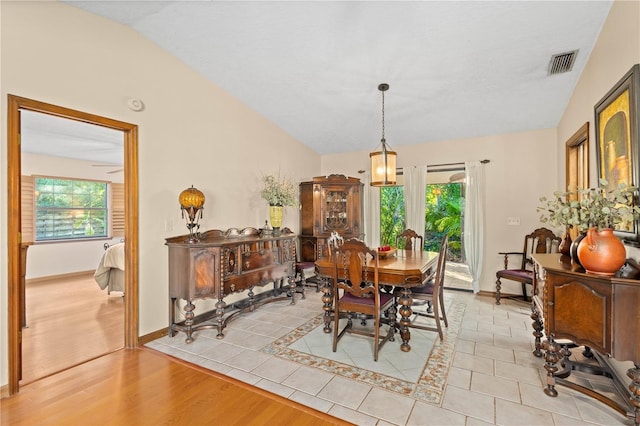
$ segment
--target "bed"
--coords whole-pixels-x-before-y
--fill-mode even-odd
[[[105,242],[105,251],[102,256],[94,274],[94,278],[99,287],[103,290],[106,288],[109,294],[113,291],[124,292],[125,286],[125,277],[124,273],[125,265],[125,244],[123,242],[111,245]]]

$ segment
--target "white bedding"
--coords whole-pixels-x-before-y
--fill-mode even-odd
[[[108,288],[108,292],[115,291],[119,291],[124,292],[125,245],[123,242],[109,247],[107,249],[102,256],[94,274],[94,278],[99,287],[102,289]]]

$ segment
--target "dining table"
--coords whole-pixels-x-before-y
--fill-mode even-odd
[[[379,285],[388,287],[392,291],[399,290],[400,295],[398,299],[398,311],[400,315],[399,330],[402,341],[401,350],[407,352],[411,350],[410,343],[410,333],[409,328],[413,312],[411,307],[413,300],[411,293],[411,288],[424,285],[435,275],[439,253],[431,251],[397,249],[394,253],[379,255]],[[322,289],[324,293],[322,297],[324,316],[324,333],[330,333],[333,313],[333,284],[334,262],[331,256],[317,258],[315,265],[316,274],[324,283]],[[374,272],[374,260],[369,260],[366,266],[367,271]],[[341,277],[344,272],[343,268],[338,268],[338,276]]]

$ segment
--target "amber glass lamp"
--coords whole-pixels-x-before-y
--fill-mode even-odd
[[[182,217],[186,219],[187,223],[187,227],[189,230],[189,242],[198,242],[198,237],[199,221],[202,217],[203,206],[205,201],[205,197],[203,193],[192,185],[191,188],[186,189],[179,194],[179,202],[181,207]]]
[[[396,162],[397,154],[386,145],[385,133],[384,98],[384,92],[389,89],[389,85],[385,83],[381,83],[378,87],[382,94],[382,128],[381,149],[370,153],[371,167],[371,186],[392,186],[396,185]]]

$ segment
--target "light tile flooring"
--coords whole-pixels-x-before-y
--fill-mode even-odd
[[[447,291],[446,296],[448,304],[462,302],[466,307],[458,335],[444,338],[455,338],[455,349],[443,396],[437,405],[419,400],[262,352],[262,348],[307,322],[321,313],[320,293],[307,289],[307,300],[300,300],[293,306],[286,301],[267,304],[230,322],[221,341],[216,339],[214,330],[200,330],[192,344],[186,344],[182,332],[173,338],[165,337],[152,342],[148,346],[184,359],[359,425],[478,425],[487,424],[510,425],[631,425],[632,421],[610,408],[582,394],[561,386],[556,387],[559,393],[557,399],[544,395],[542,385],[545,373],[542,359],[532,356],[533,343],[529,305],[522,302],[504,299],[501,305],[495,305],[494,299],[456,291]],[[591,384],[602,390],[610,390],[611,385],[607,379],[599,379]]]

